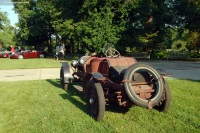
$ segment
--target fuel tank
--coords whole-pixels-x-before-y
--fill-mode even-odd
[[[93,73],[98,72],[102,74],[104,76],[112,80],[112,81],[117,83],[121,81],[121,78],[123,78],[123,76],[127,68],[131,65],[137,63],[136,59],[135,59],[131,57],[120,57],[118,58],[106,57],[104,58],[93,58],[90,62],[90,64],[87,68],[87,72]]]

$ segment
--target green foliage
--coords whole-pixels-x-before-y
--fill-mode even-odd
[[[192,52],[189,54],[190,58],[200,58],[200,53],[194,52]]]
[[[80,30],[81,31],[77,31],[75,36],[81,35],[81,37],[78,41],[78,43],[81,43],[83,47],[87,47],[87,49],[91,52],[95,52],[99,53],[103,50],[101,48],[107,43],[111,43],[116,44],[116,43],[118,39],[116,35],[116,27],[111,24],[113,15],[110,9],[105,9],[101,8],[99,13],[96,8],[92,11],[89,11],[88,14],[89,14],[87,18],[84,22],[77,23],[76,27],[81,27]],[[105,10],[107,11],[104,11]]]
[[[61,0],[57,1],[49,0],[51,1],[40,0],[36,1],[30,0],[28,4],[15,4],[15,10],[19,15],[19,29],[16,38],[18,42],[30,45],[35,45],[38,47],[47,47],[51,52],[53,47],[61,42],[65,43],[68,52],[72,53],[77,52],[94,52],[101,53],[102,47],[107,43],[113,43],[118,50],[123,54],[126,53],[126,47],[135,47],[140,49],[144,48],[148,50],[152,55],[156,56],[155,50],[161,51],[171,47],[171,46],[181,42],[184,46],[180,49],[195,49],[199,52],[199,37],[196,36],[200,33],[199,23],[200,11],[200,5],[196,1],[176,0],[178,1],[170,0],[151,1],[147,0],[127,0],[123,1],[119,0],[114,0],[110,1],[104,0],[87,0],[83,1],[79,0]],[[183,31],[189,31],[183,40]],[[13,0],[11,1],[15,2],[18,0]]]
[[[14,36],[14,29],[11,25],[10,27],[10,22],[8,18],[7,17],[7,12],[1,12],[0,10],[0,49],[5,49],[9,48],[10,45],[15,45],[15,44],[13,40]]]
[[[1,30],[6,26],[10,25],[10,22],[8,18],[7,17],[8,13],[6,12],[1,12],[0,10],[0,30]]]
[[[50,39],[53,32],[53,30],[52,26],[50,22],[51,18],[50,16],[51,12],[51,5],[49,1],[47,5],[44,1],[38,1],[40,2],[30,0],[27,4],[18,4],[16,3],[18,2],[14,0],[12,1],[16,2],[14,5],[15,6],[15,10],[19,15],[19,21],[18,26],[20,27],[17,32],[17,36],[16,38],[19,43],[23,43],[20,45],[24,45],[35,46],[36,49],[43,49],[47,46],[49,46],[49,49],[52,50],[51,44],[51,39]]]
[[[187,49],[186,47],[187,43],[188,42],[181,40],[178,40],[174,41],[172,45],[172,49],[176,49],[182,51],[188,50]]]
[[[188,37],[188,43],[190,44],[187,45],[188,49],[191,49],[189,50],[193,49],[197,49],[197,54],[198,52],[198,51],[200,48],[200,34],[196,31],[190,31]]]
[[[130,48],[131,47],[126,47],[126,51],[128,55],[132,55],[133,53],[138,52],[137,48],[136,47]]]
[[[156,58],[161,59],[166,59],[167,57],[167,51],[165,50],[158,50],[154,52],[156,53],[155,54]]]
[[[4,26],[2,30],[0,32],[0,44],[4,44],[1,46],[5,49],[9,48],[10,44],[11,45],[15,45],[13,38],[14,40],[14,30],[12,26],[7,25],[5,26]],[[11,49],[7,49],[9,50]]]
[[[195,33],[196,34],[200,34],[200,24],[199,26],[200,20],[200,6],[199,1],[178,0],[173,2],[174,4],[173,3],[174,8],[173,9],[177,17],[176,18],[176,22],[178,22],[179,27],[185,28],[185,29],[189,30],[189,34],[187,38],[186,36],[187,46],[190,51],[191,50],[193,49],[199,51],[200,45],[200,37],[196,37]],[[194,43],[195,42],[197,43]]]

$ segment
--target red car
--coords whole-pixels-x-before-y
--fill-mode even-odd
[[[25,51],[14,53],[16,54],[11,54],[10,57],[12,59],[17,59],[32,58],[44,58],[46,56],[46,52],[42,51],[35,51],[25,50]]]
[[[5,51],[7,52],[1,52],[0,54],[0,58],[8,58],[10,56],[11,52],[9,51]]]

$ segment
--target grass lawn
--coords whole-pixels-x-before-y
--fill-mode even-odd
[[[22,69],[37,68],[57,68],[61,66],[60,62],[63,60],[59,60],[57,61],[51,58],[46,58],[42,59],[38,58],[28,59],[23,59],[21,60],[17,59],[1,58],[0,59],[0,70],[18,69]]]
[[[74,59],[78,60],[82,55],[66,55],[65,59],[63,60],[55,60],[53,57],[49,58],[39,58],[23,59],[16,59],[4,58],[0,58],[0,70],[4,70],[17,69],[23,69],[40,68],[59,68],[61,67],[61,63],[60,62],[66,61],[70,63],[72,59],[73,61]]]
[[[27,133],[55,132],[86,133],[115,133],[145,133],[150,132],[154,133],[158,132],[179,133],[196,133],[200,132],[200,105],[199,107],[200,99],[200,89],[199,91],[200,81],[195,81],[172,79],[166,79],[171,89],[172,97],[171,105],[167,113],[162,113],[155,110],[150,110],[135,106],[128,109],[124,109],[120,107],[112,106],[107,106],[104,118],[102,122],[97,122],[90,117],[87,113],[86,104],[82,97],[81,93],[76,90],[71,85],[71,89],[67,92],[61,89],[59,80],[20,81],[12,82],[0,82],[0,133],[10,133],[14,132]]]

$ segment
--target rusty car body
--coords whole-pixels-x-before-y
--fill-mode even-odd
[[[160,111],[166,112],[169,108],[171,96],[169,87],[166,81],[160,73],[148,64],[138,63],[136,59],[132,57],[121,56],[117,50],[113,48],[110,48],[106,50],[105,57],[95,56],[83,56],[78,60],[73,60],[69,66],[68,62],[63,62],[60,71],[60,81],[63,89],[68,90],[68,84],[72,83],[76,81],[82,81],[83,93],[87,103],[89,113],[91,117],[100,122],[103,118],[106,107],[106,105],[113,104],[113,103],[123,107],[131,107],[132,104],[142,107],[152,109],[156,109]],[[71,72],[72,69],[72,74],[70,74]]]

